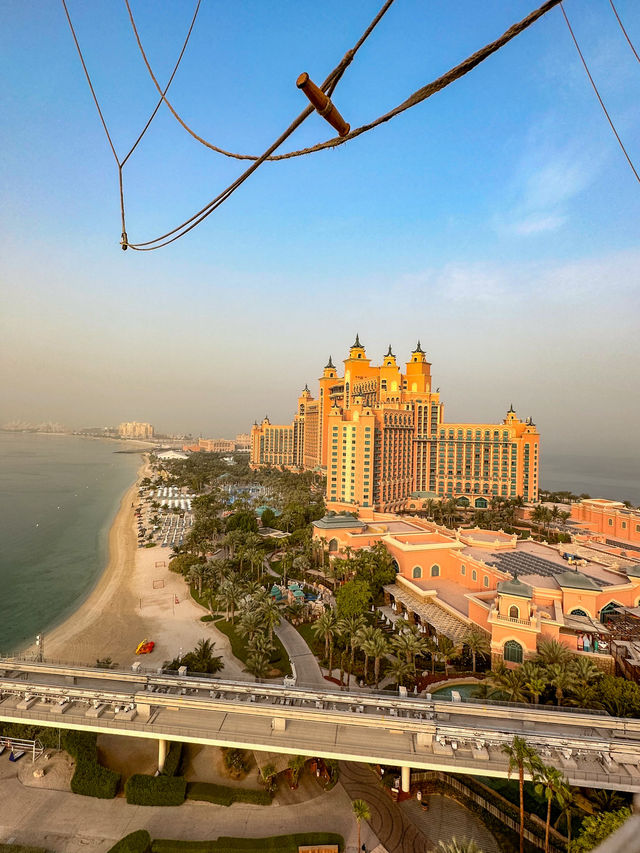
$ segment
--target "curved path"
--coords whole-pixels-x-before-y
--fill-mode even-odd
[[[351,800],[360,799],[364,800],[370,805],[371,817],[368,823],[388,853],[425,853],[434,849],[434,845],[416,827],[398,804],[394,803],[388,793],[367,765],[348,762],[340,762],[340,781]]]
[[[275,633],[281,641],[289,657],[295,666],[297,681],[297,686],[326,687],[327,683],[324,678],[316,658],[304,639],[296,629],[286,620],[282,619],[280,625],[275,629]]]

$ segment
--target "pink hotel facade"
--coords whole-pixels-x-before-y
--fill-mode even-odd
[[[402,517],[371,511],[361,511],[359,517],[331,513],[314,523],[314,540],[323,541],[330,555],[341,556],[347,546],[355,551],[382,542],[393,558],[397,571],[396,582],[385,587],[385,599],[395,612],[428,633],[442,633],[459,643],[472,626],[478,626],[490,636],[492,661],[504,660],[510,667],[534,656],[541,638],[556,639],[578,654],[590,655],[600,667],[612,671],[615,663],[609,652],[607,616],[614,606],[640,607],[640,551],[623,557],[597,545],[590,547],[575,545],[550,546],[495,531],[459,528],[456,532],[416,517]],[[562,558],[567,549],[581,560],[579,570]]]

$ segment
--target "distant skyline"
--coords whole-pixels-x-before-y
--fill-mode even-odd
[[[640,371],[640,192],[595,99],[558,8],[472,72],[419,107],[334,151],[262,167],[219,211],[173,247],[146,254],[120,251],[117,175],[60,5],[27,1],[0,7],[0,68],[3,76],[0,232],[1,344],[0,423],[15,419],[95,426],[135,419],[152,423],[161,431],[233,437],[267,414],[275,422],[290,422],[292,398],[307,382],[312,392],[330,353],[338,367],[358,331],[371,359],[378,362],[390,343],[402,362],[420,338],[450,421],[494,421],[512,404],[540,428],[544,451],[623,456],[637,453]],[[360,36],[382,1],[266,4],[253,0],[227,7],[205,1],[169,98],[198,132],[225,148],[258,154],[305,105],[294,79],[305,69],[319,82]],[[334,101],[352,126],[374,118],[499,34],[538,5],[538,0],[425,5],[415,0],[397,0],[336,89]],[[243,168],[200,147],[162,108],[124,173],[130,240],[144,240],[172,227],[207,202]],[[124,4],[67,2],[118,151],[128,149],[157,99],[132,37]],[[637,167],[640,162],[640,71],[606,0],[564,3],[598,86]],[[166,81],[189,23],[195,3],[134,0],[132,7],[154,71]],[[332,135],[321,118],[313,114],[285,148],[308,145]],[[617,8],[636,47],[640,44],[640,5],[618,0]]]

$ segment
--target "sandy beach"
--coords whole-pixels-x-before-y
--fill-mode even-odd
[[[98,659],[109,657],[114,663],[127,668],[138,659],[146,667],[160,666],[163,662],[191,650],[202,637],[215,641],[216,652],[223,655],[225,664],[223,677],[246,680],[254,679],[243,671],[242,664],[231,655],[229,641],[210,623],[202,623],[199,618],[207,612],[194,602],[182,577],[168,570],[170,548],[137,548],[134,508],[139,502],[138,487],[140,480],[151,473],[145,461],[138,473],[137,481],[124,494],[109,534],[109,554],[108,563],[98,583],[84,603],[59,626],[45,636],[45,660],[94,665]],[[135,655],[136,646],[144,639],[153,640],[156,644],[152,653],[141,658]]]

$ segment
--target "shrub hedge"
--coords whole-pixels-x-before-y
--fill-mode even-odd
[[[259,790],[234,788],[210,783],[192,782],[187,784],[186,798],[190,800],[202,801],[230,807],[235,802],[240,802],[261,805],[270,805],[273,797],[267,790]]]
[[[89,796],[106,799],[115,797],[119,786],[121,777],[118,773],[100,765],[97,758],[97,737],[96,733],[68,730],[63,733],[62,743],[64,748],[75,760],[76,764],[75,769],[71,782],[71,789],[74,793]]]
[[[146,830],[143,829],[130,833],[114,845],[107,853],[151,853],[151,838],[149,834]]]
[[[165,759],[165,763],[161,775],[172,777],[176,775],[181,762],[183,751],[183,744],[179,742],[171,742],[170,746]]]
[[[186,793],[186,782],[183,777],[167,776],[160,775],[156,777],[142,774],[135,774],[128,779],[125,786],[126,801],[131,804],[155,806],[178,806],[184,802]]]
[[[48,853],[48,851],[44,848],[0,843],[0,853]]]
[[[302,845],[310,845],[319,846],[333,844],[337,844],[341,852],[345,850],[344,839],[340,834],[316,832],[267,837],[263,838],[247,838],[221,837],[216,841],[195,842],[174,840],[155,840],[152,844],[152,853],[235,853],[239,851],[246,853],[262,853],[262,851],[277,851],[277,853],[298,853],[298,847]]]

